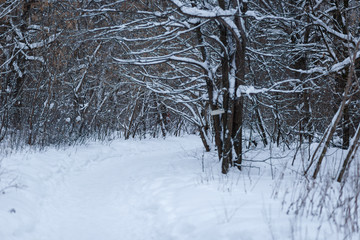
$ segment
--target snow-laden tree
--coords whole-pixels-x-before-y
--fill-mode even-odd
[[[208,150],[211,144],[208,139],[213,132],[217,150],[222,163],[222,172],[227,173],[230,166],[237,164],[240,168],[242,161],[242,128],[243,96],[245,71],[246,31],[245,15],[247,11],[247,1],[184,1],[173,0],[169,1],[150,1],[145,4],[139,3],[134,5],[132,10],[136,13],[134,19],[122,25],[119,29],[117,38],[125,54],[114,54],[114,60],[120,64],[132,65],[134,70],[126,76],[131,80],[143,86],[159,95],[162,103],[168,110],[181,116],[198,126],[205,146]],[[208,113],[212,113],[212,128],[209,132]]]
[[[358,92],[358,78],[356,75],[356,69],[358,65],[360,55],[359,48],[360,37],[359,36],[359,21],[360,7],[357,1],[345,0],[339,0],[327,2],[323,1],[309,6],[306,12],[311,24],[317,28],[321,36],[321,41],[327,50],[323,55],[323,65],[315,66],[305,72],[315,72],[320,76],[333,80],[334,84],[334,88],[336,112],[322,138],[319,146],[313,154],[311,164],[316,160],[317,164],[312,177],[316,178],[319,172],[322,161],[325,155],[330,142],[336,132],[338,124],[342,122],[341,132],[342,142],[342,147],[348,150],[351,156],[353,154],[354,146],[358,144],[357,130],[354,139],[350,141],[351,135],[354,135],[354,129],[359,123],[359,116],[357,112]]]
[[[311,145],[314,137],[320,142],[319,148],[312,155],[310,165],[305,172],[309,171],[315,161],[319,167],[331,140],[335,146],[342,146],[345,150],[350,146],[350,137],[355,134],[355,130],[359,121],[359,115],[357,109],[358,99],[356,73],[351,73],[352,78],[351,87],[348,91],[349,96],[345,96],[350,69],[352,64],[357,68],[359,57],[356,48],[359,38],[359,5],[354,1],[268,1],[260,0],[249,3],[254,18],[249,18],[249,37],[250,75],[263,87],[270,83],[274,85],[286,82],[288,83],[280,88],[290,91],[268,95],[256,95],[256,100],[265,116],[265,128],[270,135],[278,134],[274,136],[279,140],[287,141],[286,135],[291,138],[298,135],[301,144],[306,138]],[[317,166],[313,178],[317,175],[319,168]],[[341,140],[334,141],[334,136]],[[347,97],[349,101],[344,101]]]
[[[50,44],[56,40],[58,33],[50,31],[48,26],[45,25],[46,15],[46,4],[35,1],[6,1],[1,4],[1,27],[2,29],[0,38],[1,60],[0,71],[2,76],[1,81],[1,104],[2,120],[10,134],[24,134],[22,137],[27,139],[30,144],[33,142],[33,133],[36,117],[44,109],[36,107],[38,104],[38,99],[44,97],[41,93],[41,88],[47,84],[46,57],[47,59]]]

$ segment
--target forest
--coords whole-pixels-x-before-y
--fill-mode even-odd
[[[343,219],[350,232],[358,232],[358,198],[360,194],[360,164],[357,153],[360,137],[360,95],[359,90],[360,54],[360,2],[354,0],[85,0],[0,0],[0,146],[16,150],[28,146],[38,150],[51,146],[66,146],[92,139],[104,141],[113,137],[127,139],[165,138],[187,134],[197,134],[201,140],[205,152],[215,152],[222,166],[218,171],[225,175],[237,168],[240,174],[254,161],[243,156],[257,148],[280,149],[291,152],[288,165],[302,165],[298,173],[309,191],[296,201],[298,210],[305,207],[309,195],[327,196],[333,184],[338,184],[339,209],[349,213]],[[326,164],[329,153],[335,149],[342,151],[342,157],[337,160],[335,169],[329,169]],[[320,191],[315,183],[325,186]],[[259,161],[267,163],[266,158]],[[353,189],[346,193],[344,189]],[[321,196],[319,202],[325,201]]]

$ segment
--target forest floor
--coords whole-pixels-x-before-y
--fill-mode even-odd
[[[117,140],[107,143],[91,142],[85,145],[59,149],[52,148],[39,152],[26,150],[3,157],[0,187],[13,186],[2,190],[0,197],[0,240],[193,240],[239,240],[324,239],[329,240],[338,239],[335,229],[328,228],[316,218],[310,219],[286,213],[288,206],[284,196],[291,191],[294,177],[291,172],[285,177],[280,174],[289,158],[274,158],[271,162],[259,163],[249,162],[247,167],[241,173],[235,169],[227,176],[220,174],[220,166],[214,153],[204,153],[200,138],[195,135],[176,138],[135,140]],[[266,158],[265,150],[257,150],[251,159],[261,159]]]

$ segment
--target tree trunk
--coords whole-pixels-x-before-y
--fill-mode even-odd
[[[225,52],[223,52],[223,56],[221,61],[222,69],[221,88],[224,90],[223,95],[223,107],[225,111],[222,117],[222,141],[223,139],[222,146],[222,157],[221,155],[222,163],[222,173],[227,174],[232,163],[232,143],[231,134],[232,134],[234,106],[232,99],[230,99],[229,84],[229,77],[230,71],[229,64],[230,60]],[[228,46],[228,37],[227,30],[224,26],[220,25],[220,40],[224,46]],[[219,3],[222,2],[219,6],[225,9],[225,5],[224,1],[219,1]]]
[[[236,164],[241,171],[242,157],[242,147],[243,114],[244,97],[241,92],[239,97],[236,92],[240,85],[245,85],[245,60],[246,38],[245,31],[241,22],[240,16],[235,17],[235,23],[241,35],[241,42],[237,41],[235,46],[237,46],[235,56],[235,82],[234,103],[233,122],[232,137],[234,145],[234,149],[236,154]],[[247,8],[246,3],[242,1],[233,1],[233,5],[238,7],[240,15],[240,9],[244,14]]]

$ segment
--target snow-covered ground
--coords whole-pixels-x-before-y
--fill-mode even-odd
[[[238,240],[325,239],[329,240],[338,239],[335,229],[324,227],[318,230],[319,220],[298,218],[282,209],[285,204],[281,191],[278,198],[273,198],[275,189],[291,189],[291,187],[275,187],[279,184],[293,184],[285,179],[281,181],[276,180],[282,164],[274,159],[272,168],[269,164],[261,163],[261,168],[247,168],[241,173],[235,170],[226,176],[220,174],[220,166],[214,153],[204,153],[200,139],[196,136],[186,136],[179,138],[136,140],[116,140],[110,143],[90,143],[61,150],[51,148],[42,152],[23,151],[3,158],[0,186],[4,187],[10,183],[18,186],[3,190],[0,196],[0,240],[188,240]],[[253,159],[264,157],[260,151]]]

